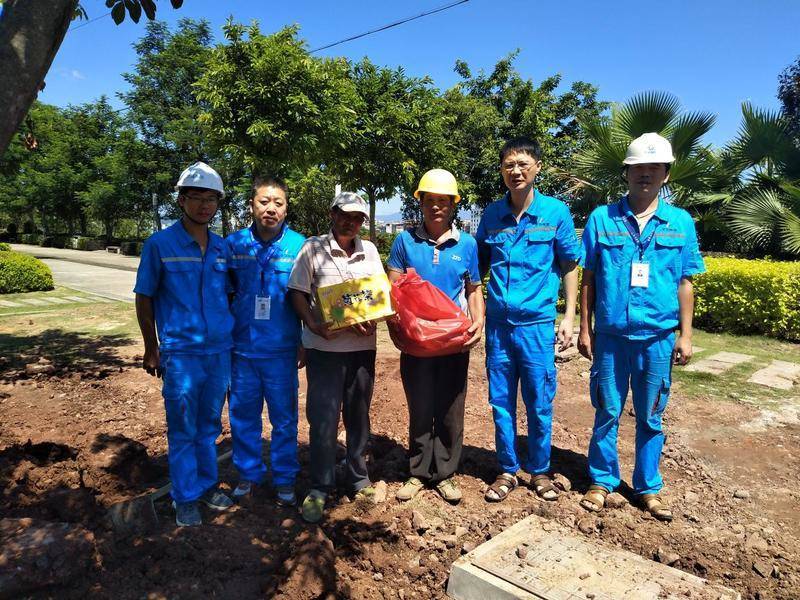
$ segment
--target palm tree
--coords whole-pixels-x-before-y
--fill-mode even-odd
[[[726,149],[729,163],[736,170],[736,176],[729,189],[729,196],[726,200],[725,216],[728,227],[736,236],[764,251],[800,255],[800,140],[792,138],[789,122],[782,113],[754,108],[748,102],[742,105],[743,121],[738,135]]]
[[[646,132],[656,132],[670,140],[676,160],[670,171],[670,183],[665,192],[669,199],[679,204],[687,204],[693,196],[710,190],[716,161],[709,147],[701,143],[701,138],[712,128],[716,116],[705,112],[683,113],[679,99],[669,93],[649,91],[639,94],[622,104],[612,106],[610,115],[601,119],[581,123],[588,137],[587,147],[575,156],[573,168],[567,172],[557,173],[569,183],[569,192],[577,199],[572,208],[576,212],[588,212],[596,205],[616,200],[623,194],[627,186],[622,176],[622,166],[627,147],[632,140]]]

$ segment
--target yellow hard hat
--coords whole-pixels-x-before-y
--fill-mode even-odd
[[[446,170],[442,169],[433,169],[426,172],[421,178],[417,189],[414,193],[415,198],[420,199],[420,193],[424,192],[447,195],[454,197],[454,202],[459,202],[461,197],[458,191],[458,184],[453,174]]]

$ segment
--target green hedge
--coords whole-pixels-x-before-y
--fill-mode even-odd
[[[796,341],[800,341],[800,262],[783,262],[767,260],[750,260],[730,258],[705,258],[707,273],[694,278],[696,303],[694,324],[708,330],[740,334],[759,334]]]
[[[52,273],[49,267],[41,261],[31,256],[12,251],[10,252],[0,252],[0,293],[18,293],[36,291],[50,290],[54,288]]]
[[[8,243],[0,242],[0,252],[11,251],[11,247]]]
[[[42,237],[38,234],[33,233],[31,234],[22,234],[20,237],[20,242],[24,244],[35,245],[39,245]]]

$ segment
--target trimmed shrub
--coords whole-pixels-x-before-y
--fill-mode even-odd
[[[41,261],[31,256],[13,251],[9,252],[0,252],[0,293],[17,293],[50,290],[54,288],[52,273],[49,267]]]
[[[20,242],[24,244],[35,245],[40,245],[41,235],[34,233],[27,233],[20,236]]]
[[[708,330],[739,334],[759,334],[796,341],[800,341],[800,263],[765,260],[753,260],[707,257],[705,261],[707,273],[694,278],[696,302],[695,311],[695,325]]]
[[[0,251],[4,252],[12,250],[10,245],[7,243],[0,242]]]
[[[88,251],[99,250],[103,249],[103,243],[99,241],[92,238],[86,237],[78,237],[77,239],[73,238],[74,248],[78,250],[83,250]]]
[[[143,244],[142,242],[122,242],[120,247],[123,255],[132,256],[139,256],[142,250]]]

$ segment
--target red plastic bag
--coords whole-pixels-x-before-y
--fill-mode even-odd
[[[409,270],[392,284],[391,295],[397,318],[388,321],[390,335],[397,348],[406,353],[418,357],[426,357],[441,356],[460,352],[471,336],[467,331],[472,322],[447,295],[431,283],[422,279],[413,268]]]

